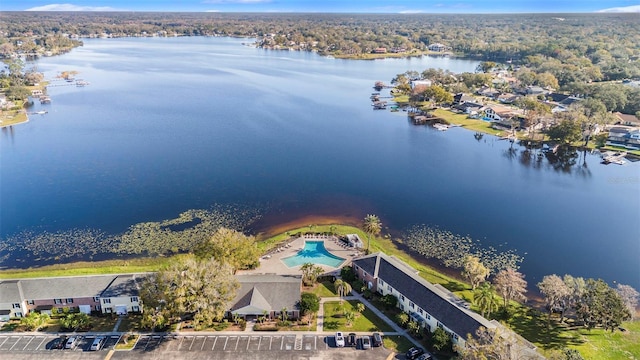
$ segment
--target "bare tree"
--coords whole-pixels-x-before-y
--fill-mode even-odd
[[[510,268],[501,271],[495,276],[494,283],[497,292],[503,297],[505,310],[507,308],[510,300],[522,301],[526,300],[526,296],[525,296],[527,284],[523,274]]]
[[[471,283],[473,291],[482,282],[489,276],[490,270],[485,267],[480,261],[478,257],[471,255],[465,257],[463,265],[463,270],[462,275]]]
[[[631,286],[622,284],[618,284],[615,290],[617,292],[633,318],[637,311],[638,302],[640,297],[640,293]]]
[[[558,275],[546,275],[541,282],[537,284],[538,287],[545,298],[545,302],[549,313],[548,321],[550,323],[551,315],[554,311],[559,310],[561,311],[561,322],[563,321],[564,313],[566,306],[565,300],[570,294],[570,290]]]

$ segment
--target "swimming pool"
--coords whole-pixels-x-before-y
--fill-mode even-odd
[[[286,266],[290,268],[308,263],[327,265],[331,267],[339,267],[345,259],[332,254],[327,251],[324,245],[324,241],[306,241],[304,248],[294,255],[282,259]]]

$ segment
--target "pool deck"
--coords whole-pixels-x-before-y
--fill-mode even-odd
[[[343,266],[351,263],[351,259],[364,252],[360,248],[360,252],[355,248],[341,246],[337,237],[333,236],[311,235],[305,235],[290,240],[283,246],[268,254],[260,258],[260,265],[257,269],[239,271],[238,274],[278,274],[287,275],[292,274],[301,275],[300,266],[289,268],[281,259],[294,255],[299,251],[303,249],[305,245],[305,241],[324,241],[325,248],[332,254],[346,259],[338,268],[320,264],[316,264],[325,270],[325,273],[330,273],[338,269]]]

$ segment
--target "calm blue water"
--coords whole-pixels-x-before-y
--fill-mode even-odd
[[[324,247],[324,241],[306,241],[304,248],[294,255],[281,260],[290,268],[302,265],[306,263],[318,264],[325,265],[336,268],[340,266],[344,261],[345,259],[332,254]]]
[[[521,267],[531,285],[550,273],[601,278],[640,287],[640,163],[602,166],[596,156],[589,154],[537,162],[529,159],[521,147],[487,136],[476,142],[471,131],[455,128],[445,132],[410,125],[404,112],[372,111],[369,98],[375,80],[388,81],[400,72],[441,66],[455,72],[474,71],[477,62],[444,58],[406,59],[361,62],[326,59],[309,53],[268,51],[242,46],[243,39],[195,38],[92,40],[67,55],[39,60],[38,68],[50,77],[63,70],[77,70],[91,85],[81,89],[71,86],[50,87],[53,104],[34,107],[50,111],[46,116],[33,116],[30,123],[0,131],[0,235],[4,237],[25,230],[54,230],[89,227],[118,234],[134,223],[172,218],[186,209],[207,208],[215,203],[238,203],[266,207],[265,221],[280,222],[311,214],[332,215],[361,219],[368,213],[380,215],[386,231],[403,231],[416,224],[427,224],[482,240],[484,244],[517,249],[526,258]]]

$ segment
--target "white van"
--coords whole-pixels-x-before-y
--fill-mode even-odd
[[[101,350],[106,340],[106,337],[102,336],[99,336],[95,338],[90,348],[90,351],[96,351]]]

